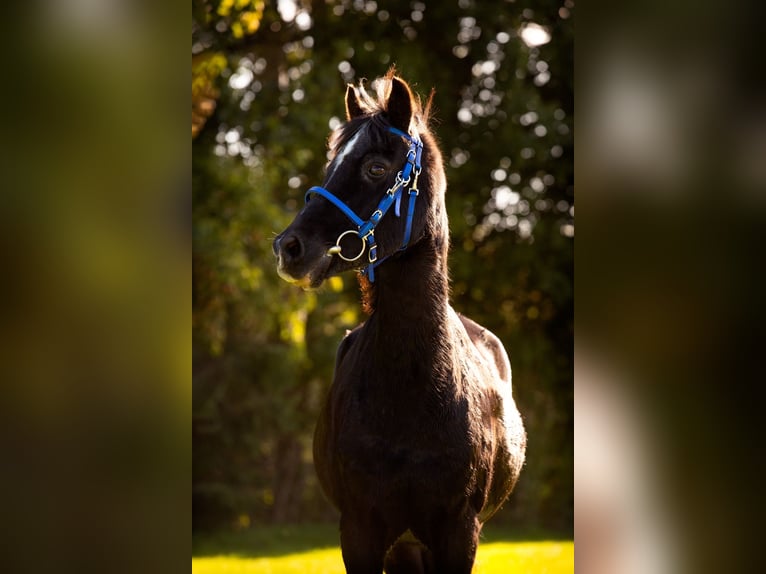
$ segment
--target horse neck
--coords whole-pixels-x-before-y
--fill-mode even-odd
[[[449,344],[450,339],[448,331],[449,293],[447,262],[447,238],[445,232],[443,237],[426,236],[397,257],[392,257],[376,270],[376,281],[366,294],[367,302],[372,308],[372,324],[378,338],[388,349],[392,345],[403,345],[400,351],[418,354],[425,360],[437,347],[442,348]]]

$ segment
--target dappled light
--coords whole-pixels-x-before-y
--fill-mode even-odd
[[[551,40],[551,36],[547,29],[533,22],[531,22],[523,25],[519,34],[522,40],[530,47],[535,47],[543,45],[547,43]]]

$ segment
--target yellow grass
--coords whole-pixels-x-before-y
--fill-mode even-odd
[[[537,574],[570,574],[574,572],[574,543],[570,541],[536,541],[532,542],[490,542],[480,544],[474,569],[474,574],[510,574],[514,573]],[[339,547],[331,547],[287,554],[278,556],[258,557],[233,554],[199,557],[192,557],[192,574],[345,574]]]

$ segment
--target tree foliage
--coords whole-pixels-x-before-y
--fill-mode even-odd
[[[314,420],[332,374],[335,349],[344,332],[361,320],[355,279],[349,275],[335,278],[320,292],[302,292],[280,280],[275,273],[270,241],[296,214],[307,186],[321,183],[327,133],[342,120],[345,83],[380,77],[392,64],[424,96],[435,87],[436,130],[446,159],[452,244],[450,260],[454,306],[494,331],[508,348],[514,370],[514,391],[529,432],[528,462],[511,503],[493,520],[570,531],[573,517],[572,472],[573,171],[572,0],[520,0],[501,3],[396,1],[346,0],[322,2],[194,1],[192,47],[192,95],[193,179],[194,518],[196,527],[317,519],[333,515],[314,480],[310,451]]]

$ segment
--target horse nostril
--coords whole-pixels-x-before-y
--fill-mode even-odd
[[[297,260],[304,254],[303,246],[298,237],[294,235],[284,237],[280,242],[280,249],[287,260]]]

